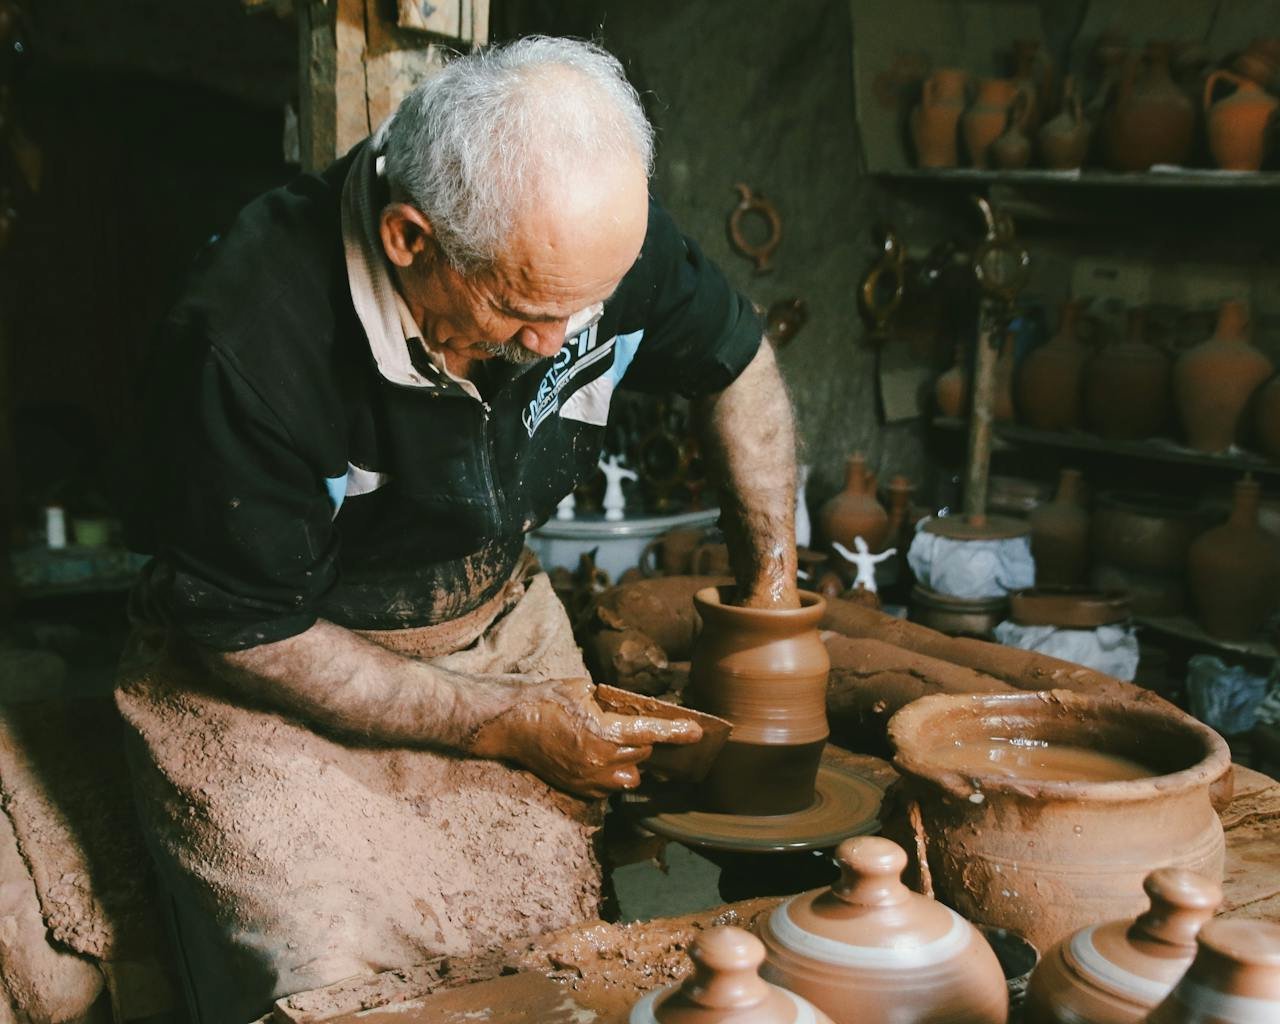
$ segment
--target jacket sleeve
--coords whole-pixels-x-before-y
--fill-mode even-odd
[[[755,355],[763,335],[763,323],[747,299],[733,289],[718,266],[708,259],[695,242],[681,234],[668,213],[655,201],[650,201],[648,230],[639,260],[631,273],[638,279],[628,285],[635,288],[640,300],[643,335],[620,386],[628,389],[656,393],[674,391],[690,399],[724,389],[742,372]]]

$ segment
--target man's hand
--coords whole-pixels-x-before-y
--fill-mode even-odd
[[[640,782],[638,764],[649,757],[654,743],[688,744],[701,739],[701,726],[689,719],[667,720],[606,712],[594,700],[592,684],[583,678],[520,686],[521,695],[511,707],[480,727],[463,749],[475,756],[505,759],[516,762],[556,788],[585,797],[600,797],[617,790],[634,788]]]

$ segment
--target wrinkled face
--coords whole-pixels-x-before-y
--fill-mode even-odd
[[[553,191],[517,224],[505,253],[494,267],[464,275],[447,264],[431,246],[399,275],[400,286],[430,348],[465,360],[501,357],[520,364],[555,355],[564,344],[567,322],[577,313],[610,297],[638,257],[647,226],[647,180],[641,168],[626,161]]]

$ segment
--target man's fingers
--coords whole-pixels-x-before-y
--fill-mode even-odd
[[[702,736],[701,726],[693,719],[678,719],[670,720],[639,716],[629,716],[610,714],[604,735],[611,742],[623,745],[650,746],[661,743],[676,744],[688,744],[697,742]]]
[[[652,747],[648,745],[641,746],[621,746],[614,749],[610,755],[610,760],[622,764],[638,764],[648,759],[652,753]]]

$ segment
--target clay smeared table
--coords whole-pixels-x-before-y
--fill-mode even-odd
[[[690,969],[685,950],[693,934],[717,924],[730,923],[747,927],[778,901],[758,898],[687,916],[626,925],[590,923],[510,945],[486,955],[437,959],[423,964],[356,979],[280,1000],[266,1019],[277,1024],[316,1024],[325,1021],[347,1024],[420,1024],[441,1020],[423,1000],[431,994],[517,972],[535,972],[561,983],[578,1006],[597,1015],[595,1021],[622,1010],[644,992],[673,983]],[[1280,782],[1246,768],[1236,767],[1234,797],[1221,815],[1228,840],[1222,916],[1280,921]],[[586,1024],[593,1019],[579,1013],[565,1017]]]

